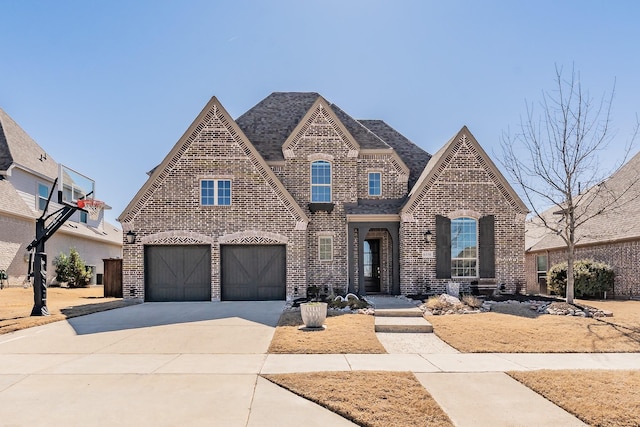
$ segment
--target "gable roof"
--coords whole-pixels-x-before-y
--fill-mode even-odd
[[[138,212],[155,191],[173,167],[180,159],[186,150],[197,137],[207,121],[214,117],[218,118],[230,132],[235,140],[245,151],[260,174],[273,189],[274,193],[281,199],[298,224],[303,223],[305,227],[309,220],[307,216],[266,163],[264,159],[224,108],[214,95],[160,164],[152,172],[150,176],[121,214],[117,220],[121,222],[128,222],[133,220]]]
[[[10,169],[14,166],[19,166],[25,169],[48,178],[52,180],[56,178],[58,173],[57,163],[11,118],[4,110],[0,108],[0,174],[10,174]]]
[[[364,121],[355,119],[336,105],[328,102],[316,92],[274,92],[236,119],[236,123],[260,153],[266,161],[279,161],[284,160],[283,147],[288,140],[295,136],[296,130],[301,127],[315,105],[319,103],[330,110],[339,121],[338,125],[344,127],[351,139],[362,149],[393,149],[397,152],[399,160],[407,165],[409,160],[414,166],[409,166],[410,174],[410,182],[414,183],[428,160],[429,155],[381,120]]]
[[[409,190],[411,190],[417,181],[432,156],[428,153],[398,132],[382,120],[359,120],[359,122],[374,133],[387,144],[394,149],[401,159],[408,167],[410,172],[409,177]]]
[[[34,210],[29,208],[25,202],[20,196],[12,183],[3,177],[0,176],[0,195],[2,195],[2,203],[0,203],[0,213],[4,213],[21,217],[35,218],[36,214]]]
[[[585,245],[610,242],[620,240],[635,240],[640,239],[640,223],[637,219],[640,214],[640,164],[640,152],[634,156],[623,166],[606,180],[584,192],[583,200],[588,200],[589,206],[593,209],[598,209],[604,204],[610,204],[608,198],[612,193],[622,195],[617,205],[586,222],[576,230],[576,245]],[[566,246],[561,237],[542,225],[541,220],[537,217],[526,223],[525,229],[526,247],[528,251],[535,251],[562,248]],[[559,216],[552,214],[559,209],[556,205],[541,214],[544,218],[553,218],[552,221],[559,221]],[[602,185],[606,186],[606,191],[599,191]],[[595,194],[595,200],[590,199],[590,194]]]
[[[410,192],[407,201],[401,211],[404,214],[410,214],[418,205],[424,196],[425,190],[432,185],[457,151],[462,143],[468,142],[475,153],[477,159],[484,167],[486,171],[507,201],[518,213],[526,214],[529,210],[517,194],[506,180],[499,170],[465,125],[459,132],[453,137],[439,150],[431,158],[415,185]]]

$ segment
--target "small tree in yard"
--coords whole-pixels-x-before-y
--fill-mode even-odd
[[[71,248],[68,257],[66,254],[62,253],[54,259],[53,264],[55,266],[56,278],[57,282],[67,282],[69,287],[84,287],[88,285],[92,276],[90,271],[87,270],[85,262],[80,257],[79,253],[75,248]]]
[[[621,208],[640,194],[639,174],[629,181],[613,185],[604,180],[625,163],[638,130],[638,123],[634,128],[629,144],[621,151],[623,158],[619,165],[611,171],[601,172],[598,154],[607,148],[613,137],[610,130],[610,114],[614,91],[595,102],[583,89],[573,69],[568,79],[563,78],[561,69],[556,68],[555,93],[543,92],[540,117],[534,114],[533,106],[527,105],[527,115],[521,122],[517,133],[504,132],[501,142],[503,154],[501,163],[528,202],[535,216],[543,226],[560,236],[566,245],[567,255],[567,273],[566,296],[567,302],[572,303],[574,298],[574,269],[575,247],[579,240],[578,230],[586,223],[596,217]],[[548,215],[547,209],[542,209],[538,203],[546,207],[553,206],[553,215]]]

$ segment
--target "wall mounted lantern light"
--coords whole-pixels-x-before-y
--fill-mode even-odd
[[[427,243],[431,243],[432,242],[433,234],[430,230],[427,230],[424,235],[425,235],[425,239]]]
[[[126,240],[128,244],[132,244],[135,243],[136,235],[133,231],[131,231],[131,230],[127,232],[125,236],[126,236]]]

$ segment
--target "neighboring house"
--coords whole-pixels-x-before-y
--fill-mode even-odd
[[[612,194],[622,195],[618,203],[613,205],[603,214],[596,216],[578,228],[576,236],[575,259],[591,259],[609,264],[613,268],[615,275],[614,291],[608,293],[608,297],[627,298],[640,296],[640,223],[636,220],[640,214],[640,185],[638,181],[640,168],[640,152],[614,174],[600,185],[606,186],[606,191],[600,192],[598,197],[588,203],[590,212],[598,211]],[[565,261],[567,256],[564,242],[560,236],[541,225],[541,221],[535,218],[526,222],[526,262],[527,292],[532,293],[547,293],[546,280],[546,273],[553,265]],[[550,218],[551,223],[559,220],[560,216],[552,214],[559,209],[555,207],[541,214],[546,218]],[[595,187],[584,193],[595,191]]]
[[[316,93],[273,93],[234,121],[215,97],[209,102],[121,214],[119,218],[124,231],[135,237],[135,242],[123,247],[123,280],[125,297],[149,301],[289,299],[305,295],[308,284],[320,286],[321,290],[365,293],[411,294],[443,291],[448,282],[474,283],[494,289],[503,283],[510,292],[524,286],[524,223],[527,209],[465,126],[432,157],[381,120],[356,120]]]
[[[7,270],[10,286],[22,284],[28,272],[28,254],[25,249],[35,237],[35,221],[41,215],[55,179],[58,175],[58,164],[0,108],[0,270]],[[97,221],[91,220],[85,212],[78,211],[46,242],[46,252],[48,256],[48,284],[55,280],[55,270],[52,264],[53,259],[61,253],[68,253],[71,247],[75,247],[86,262],[94,271],[92,284],[103,275],[103,258],[122,257],[122,233],[120,229],[104,221],[102,213]],[[48,212],[52,212],[60,206],[52,201]]]

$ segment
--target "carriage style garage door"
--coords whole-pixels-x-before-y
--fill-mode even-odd
[[[273,300],[284,300],[286,296],[286,245],[221,245],[221,299],[227,301]]]
[[[207,245],[184,245],[182,246],[145,246],[145,301],[211,301],[211,247]]]

